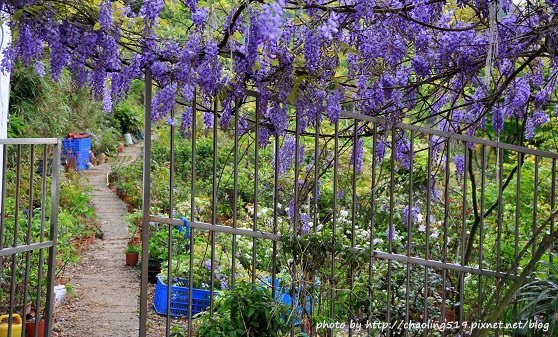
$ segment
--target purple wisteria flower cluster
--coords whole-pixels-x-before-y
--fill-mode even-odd
[[[489,1],[459,0],[457,8],[446,1],[416,1],[411,5],[401,0],[379,2],[372,0],[301,1],[269,0],[247,4],[233,4],[228,12],[216,11],[194,0],[173,3],[173,10],[164,0],[142,0],[140,6],[129,6],[128,2],[102,0],[98,7],[77,2],[59,6],[52,0],[0,0],[0,8],[10,19],[10,26],[14,31],[14,41],[1,57],[0,71],[10,72],[17,61],[57,80],[65,69],[69,70],[77,85],[90,87],[96,98],[103,101],[105,109],[110,110],[127,95],[132,80],[140,78],[149,70],[159,88],[153,100],[152,119],[166,121],[177,100],[188,105],[196,91],[201,103],[209,109],[214,98],[219,99],[224,120],[220,125],[227,126],[232,114],[231,102],[245,103],[249,89],[259,92],[257,113],[262,121],[259,144],[265,146],[273,135],[281,135],[292,126],[290,111],[298,118],[299,131],[304,132],[325,118],[335,124],[346,108],[366,114],[384,117],[391,121],[424,121],[433,125],[444,125],[445,130],[473,135],[479,130],[503,133],[505,120],[513,120],[524,126],[524,139],[532,140],[537,129],[550,121],[556,109],[555,92],[558,64],[554,31],[557,25],[553,18],[556,8],[555,1],[537,2],[527,6],[523,2],[499,1],[496,29],[477,22],[490,22]],[[159,26],[162,13],[171,18],[174,7],[181,5],[186,14],[179,17],[188,29],[177,28],[172,32]],[[396,145],[397,159],[403,168],[409,167],[408,142],[402,134]],[[192,110],[181,108],[183,112],[179,118],[182,132],[186,135],[191,128]],[[382,158],[388,144],[379,142],[376,157]],[[240,126],[247,132],[250,118],[242,114]],[[207,114],[204,119],[206,127],[213,126],[214,120]],[[354,145],[358,155],[362,144],[358,143]]]

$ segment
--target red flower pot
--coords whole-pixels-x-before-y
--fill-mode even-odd
[[[126,253],[126,265],[131,266],[136,266],[138,262],[139,258],[139,254],[135,253]]]
[[[35,337],[35,331],[37,328],[38,332],[37,337],[44,337],[44,331],[45,321],[43,320],[38,321],[40,322],[26,322],[26,337]]]

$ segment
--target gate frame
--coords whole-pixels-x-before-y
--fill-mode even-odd
[[[390,124],[387,120],[353,111],[342,111],[339,117],[362,122],[368,122],[377,125],[390,125],[391,130],[402,130],[417,134],[442,137],[448,141],[453,140],[465,144],[469,142],[483,146],[483,154],[487,147],[497,150],[500,155],[505,150],[515,152],[523,156],[527,154],[553,160],[552,173],[552,209],[550,217],[546,219],[545,224],[550,224],[550,228],[554,229],[554,220],[558,213],[555,207],[556,165],[558,158],[558,153],[534,149],[466,135],[438,130],[400,122]],[[145,73],[144,122],[145,139],[144,146],[143,169],[142,237],[142,256],[149,256],[149,247],[150,227],[154,224],[165,224],[169,226],[169,234],[171,228],[183,225],[182,220],[152,215],[150,211],[151,181],[151,148],[152,144],[151,125],[151,106],[153,85],[151,72],[148,68]],[[467,273],[480,276],[494,277],[499,282],[505,280],[527,280],[532,279],[524,274],[526,270],[520,273],[510,271],[506,272],[484,269],[480,266],[476,268],[461,264],[444,262],[388,252],[372,250],[370,260],[377,258],[387,261],[397,261],[411,265],[440,268],[446,271],[450,270],[460,273],[460,283],[463,283],[463,275]],[[212,233],[225,233],[280,242],[282,238],[277,234],[255,230],[242,229],[195,221],[191,218],[189,228],[203,230]],[[147,291],[148,259],[142,258],[141,276],[139,337],[147,337]],[[167,301],[167,337],[170,330],[170,301]],[[171,177],[171,188],[170,197],[172,201],[172,180],[174,161],[170,163]],[[214,124],[215,130],[217,126],[217,104],[215,101]],[[258,93],[252,90],[246,90],[247,96],[257,97]],[[498,200],[500,209],[502,201],[502,189],[500,184]],[[168,277],[167,299],[169,299],[171,290],[170,277]],[[189,307],[191,313],[192,305],[192,291],[190,285]],[[195,126],[196,110],[193,106],[193,123]],[[195,90],[193,104],[195,105],[197,92]],[[191,317],[188,317],[188,326],[191,327]],[[531,242],[535,248],[534,235]],[[193,235],[190,235],[190,242],[193,243]],[[237,101],[234,109],[238,113]],[[428,145],[429,153],[433,145]],[[499,227],[503,219],[498,219]],[[192,140],[195,147],[195,135]],[[464,317],[458,317],[461,323]],[[174,154],[171,148],[171,159]],[[461,220],[465,222],[465,214]],[[502,212],[498,210],[499,218]],[[557,235],[555,228],[552,232]],[[503,158],[499,155],[499,162]],[[464,193],[464,200],[468,194]],[[464,313],[460,309],[460,316]],[[258,121],[256,113],[256,125]],[[172,243],[169,237],[169,245]]]

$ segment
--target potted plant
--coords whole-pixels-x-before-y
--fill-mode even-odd
[[[130,244],[128,244],[126,252],[126,265],[131,266],[136,266],[138,262],[139,258],[140,248],[138,245]]]
[[[35,330],[37,330],[37,336],[39,337],[43,337],[44,335],[45,320],[41,319],[37,321],[36,322],[35,317],[32,317],[27,319],[25,327],[26,337],[35,337]]]

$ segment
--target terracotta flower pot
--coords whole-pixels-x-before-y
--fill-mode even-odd
[[[136,245],[140,245],[142,241],[141,242],[141,237],[137,236],[136,236],[132,238],[131,243]]]
[[[44,331],[45,321],[43,320],[38,321],[40,322],[26,322],[26,337],[34,337],[35,335],[35,331],[37,328],[38,332],[37,337],[44,337]]]
[[[126,265],[131,266],[136,266],[138,262],[139,258],[139,254],[135,253],[126,253]]]

